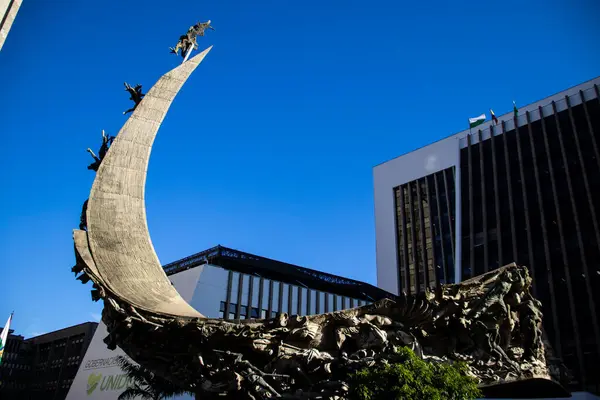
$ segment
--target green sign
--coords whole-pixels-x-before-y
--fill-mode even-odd
[[[121,390],[126,388],[130,383],[131,379],[124,374],[110,375],[106,375],[104,376],[100,373],[96,374],[92,373],[88,376],[87,389],[87,395],[90,395],[97,389],[102,392],[106,391]]]

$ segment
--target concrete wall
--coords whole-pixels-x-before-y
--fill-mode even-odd
[[[8,34],[17,15],[19,9],[22,3],[22,0],[0,0],[0,50],[2,49],[3,45],[7,38]]]
[[[190,301],[191,305],[202,314],[210,318],[219,318],[220,308],[220,302],[226,299],[228,271],[222,268],[210,265],[203,265],[198,267],[193,268],[192,271],[198,269],[202,269],[194,294]]]

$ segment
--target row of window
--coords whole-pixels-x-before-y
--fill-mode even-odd
[[[396,230],[398,257],[398,286],[400,290],[409,293],[415,293],[438,284],[454,281],[454,224],[455,181],[453,168],[449,168],[407,183],[395,188]]]
[[[367,304],[367,301],[314,290],[298,285],[294,285],[230,271],[228,276],[230,292],[226,294],[226,301],[221,303],[220,311],[223,318],[228,319],[235,319],[237,314],[243,319],[256,318],[267,318],[270,310],[271,318],[278,312],[285,312],[291,315],[310,315],[336,311],[355,307]],[[229,302],[229,310],[225,309]]]
[[[267,318],[268,310],[264,309],[260,310],[255,307],[248,307],[244,305],[238,306],[237,304],[231,303],[229,307],[228,319],[234,319],[239,307],[240,318],[247,319]],[[220,318],[225,318],[226,302],[222,301],[220,305]],[[270,318],[276,317],[277,312],[272,310]],[[247,314],[250,310],[250,315]]]
[[[3,361],[8,360],[12,360],[17,358],[17,353],[4,353],[3,357],[2,358]]]
[[[3,381],[5,382],[0,381],[0,388],[7,389],[19,390],[23,390],[27,388],[28,386],[29,385],[14,382],[10,381]]]
[[[80,356],[72,356],[67,359],[67,366],[77,365],[80,361]]]
[[[2,363],[4,364],[0,364],[0,368],[10,369],[21,370],[31,370],[31,367],[27,365],[12,363]]]

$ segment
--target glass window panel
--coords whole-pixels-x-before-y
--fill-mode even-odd
[[[308,297],[308,293],[307,289],[303,287],[303,288],[299,289],[301,290],[301,295],[302,301],[300,305],[299,315],[305,315],[309,314],[307,309]]]
[[[282,308],[279,312],[287,313],[288,311],[288,292],[290,288],[291,287],[287,284],[283,284],[282,282],[283,287]]]
[[[272,311],[279,311],[279,305],[278,307],[279,301],[279,287],[280,283],[275,281],[273,281],[273,290],[271,295],[272,299]]]
[[[239,277],[240,273],[234,272],[233,274],[231,294],[230,293],[231,302],[236,302],[237,300],[238,291],[239,285]]]
[[[254,307],[258,307],[259,299],[260,279],[260,278],[253,276],[252,279],[253,279],[252,296],[252,302],[251,306]]]
[[[311,290],[310,294],[311,298],[310,303],[310,307],[309,314],[311,315],[318,314],[317,305],[317,296],[318,292],[314,290]]]
[[[269,284],[270,280],[264,278],[263,283],[263,291],[262,308],[267,311],[268,306],[269,294],[270,296],[269,289]]]
[[[296,286],[289,286],[292,291],[292,302],[291,313],[294,314],[298,314],[300,313],[298,307],[298,289],[300,289]]]
[[[243,282],[242,299],[242,303],[243,305],[247,305],[249,292],[250,279],[252,279],[252,276],[244,274],[243,277]]]
[[[319,295],[319,309],[317,313],[317,314],[321,314],[326,312],[325,309],[325,293],[323,292],[319,292],[318,297]]]

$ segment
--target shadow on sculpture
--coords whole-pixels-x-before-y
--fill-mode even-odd
[[[542,339],[542,315],[539,302],[531,295],[531,280],[527,268],[512,264],[458,284],[445,285],[417,295],[391,296],[367,306],[320,315],[299,316],[280,313],[275,319],[234,321],[206,318],[184,301],[171,284],[157,258],[148,233],[144,203],[144,188],[148,162],[154,138],[176,94],[208,52],[209,48],[163,76],[139,103],[100,163],[87,205],[84,209],[86,230],[74,230],[76,264],[72,270],[81,282],[93,281],[92,299],[104,301],[102,317],[109,334],[104,340],[110,350],[119,347],[134,361],[185,390],[206,398],[226,394],[233,398],[259,399],[272,397],[293,398],[319,398],[344,397],[347,391],[346,378],[349,373],[370,365],[392,359],[396,346],[407,346],[426,361],[464,361],[483,387],[540,378],[563,394],[561,387],[552,382]]]

